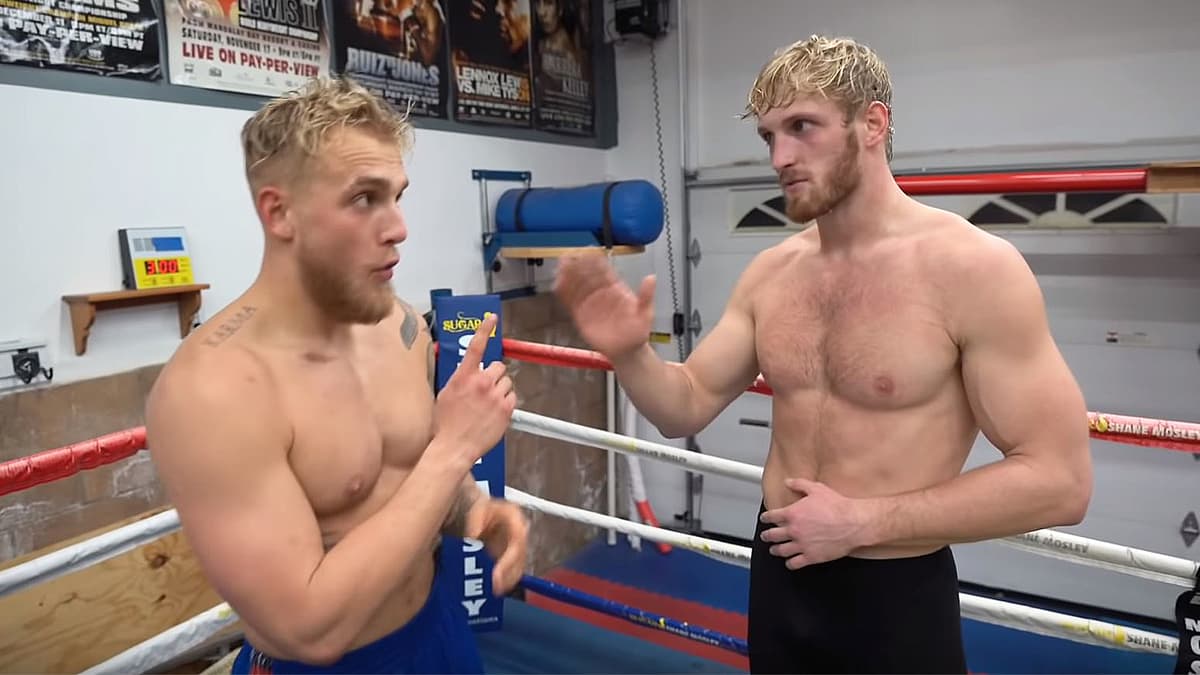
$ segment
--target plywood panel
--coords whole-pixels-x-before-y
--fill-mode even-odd
[[[79,672],[222,602],[203,577],[197,561],[181,533],[176,532],[110,560],[5,597],[0,598],[0,673]],[[233,635],[241,628],[236,624],[226,630]],[[46,549],[20,559],[24,560],[50,551]],[[109,530],[127,521],[103,529]]]

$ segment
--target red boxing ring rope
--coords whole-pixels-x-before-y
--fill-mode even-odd
[[[60,448],[48,450],[26,457],[0,463],[0,495],[16,492],[71,476],[83,470],[95,468],[119,461],[135,454],[146,446],[146,436],[144,426],[108,434],[95,439],[84,441]]]
[[[1140,168],[1128,169],[1071,170],[1036,172],[985,173],[953,175],[919,175],[897,176],[896,181],[900,188],[909,195],[987,194],[1011,192],[1070,192],[1093,191],[1142,192],[1148,187],[1149,169]]]
[[[137,427],[57,449],[48,450],[23,458],[0,463],[0,496],[71,476],[81,471],[116,462],[135,454],[146,446],[145,427]],[[1088,412],[1088,427],[1091,438],[1147,447],[1155,447],[1200,454],[1200,424],[1093,412]],[[584,349],[544,344],[503,337],[502,342],[505,356],[519,361],[545,365],[602,370],[613,370],[609,360],[597,352]],[[746,390],[769,396],[773,395],[773,391],[761,376]]]

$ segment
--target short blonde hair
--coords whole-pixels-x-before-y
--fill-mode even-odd
[[[827,37],[814,35],[781,50],[763,67],[750,89],[744,117],[753,116],[760,117],[770,109],[789,105],[799,96],[819,95],[840,105],[848,120],[861,113],[872,103],[878,101],[892,111],[892,85],[889,72],[883,60],[867,46],[847,37]],[[886,148],[888,161],[892,159],[892,143],[893,129],[889,126]]]
[[[412,147],[412,127],[407,111],[399,111],[352,79],[344,77],[320,77],[311,79],[301,88],[269,101],[243,125],[241,137],[247,179],[253,187],[265,179],[293,181],[307,161],[316,156],[331,133],[344,128],[358,128],[395,143],[402,154]]]

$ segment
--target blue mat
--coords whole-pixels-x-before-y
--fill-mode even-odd
[[[963,631],[969,667],[972,671],[992,675],[1032,673],[1048,673],[1070,675],[1078,673],[1101,674],[1130,674],[1173,673],[1175,657],[1120,650],[1082,644],[1063,639],[1039,636],[1027,632],[972,620],[963,620]]]
[[[487,673],[495,675],[546,673],[733,673],[740,672],[723,664],[692,656],[632,637],[616,633],[514,600],[505,602],[504,630],[477,635]],[[963,624],[971,671],[986,674],[1023,673],[1172,673],[1174,658],[1089,646],[966,619]]]
[[[616,545],[609,546],[604,538],[599,538],[563,563],[563,567],[579,573],[684,600],[702,603],[718,609],[745,614],[748,608],[748,569],[677,547],[664,556],[650,542],[644,542],[640,552],[631,548],[626,539],[619,539]]]
[[[640,639],[610,631],[521,602],[509,599],[504,604],[504,626],[501,630],[477,634],[478,642],[483,656],[485,669],[488,674],[563,673],[609,674],[615,673],[735,673],[739,671],[722,664],[663,647]]]

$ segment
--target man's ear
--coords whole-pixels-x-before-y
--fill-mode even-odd
[[[863,141],[869,148],[878,145],[885,145],[888,139],[891,125],[891,118],[890,109],[880,101],[874,101],[869,104],[864,112],[864,118],[866,133]]]
[[[283,240],[291,240],[295,235],[295,227],[290,217],[289,196],[285,190],[279,186],[267,184],[259,188],[255,196],[255,206],[264,228],[269,236]]]

